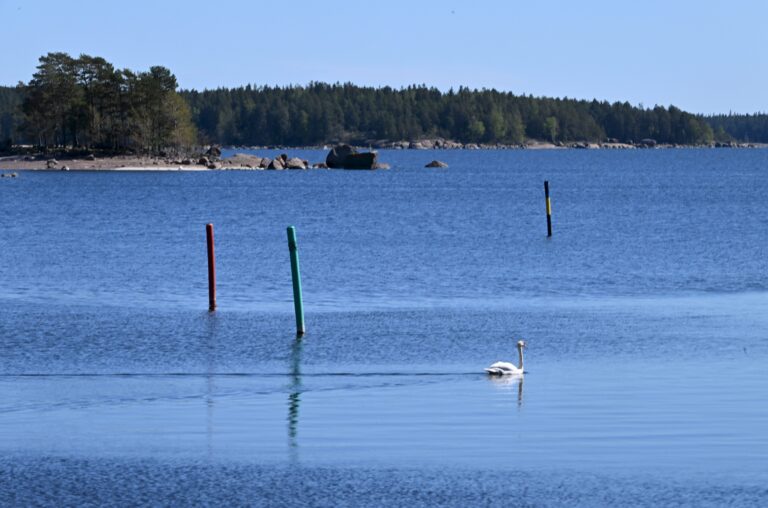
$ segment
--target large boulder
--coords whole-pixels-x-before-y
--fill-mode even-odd
[[[277,157],[271,161],[267,167],[267,169],[272,170],[281,170],[285,169],[284,163],[282,157]]]
[[[426,165],[424,166],[427,168],[447,168],[448,164],[444,162],[436,160],[434,160]]]
[[[221,156],[221,151],[220,147],[213,145],[207,150],[206,155],[207,155],[213,158],[217,158]]]
[[[58,166],[58,161],[55,159],[49,159],[46,163],[46,165],[48,169],[52,169]]]
[[[326,163],[329,168],[356,169],[375,169],[377,166],[377,152],[370,152],[358,153],[355,149],[348,145],[337,145],[331,150],[326,158]]]
[[[422,149],[431,149],[435,148],[435,141],[430,139],[423,139],[418,142]]]
[[[230,157],[221,160],[222,164],[230,168],[257,168],[261,167],[262,159],[261,157],[249,154],[242,153],[238,153]]]
[[[288,159],[285,163],[285,167],[288,169],[306,169],[307,167],[303,160],[295,157]]]
[[[326,163],[329,168],[343,168],[343,164],[350,155],[356,153],[356,150],[349,145],[344,144],[340,145],[334,146],[326,157]]]
[[[349,155],[344,162],[343,169],[377,169],[379,165],[377,161],[377,152],[365,152],[363,153],[357,153]]]

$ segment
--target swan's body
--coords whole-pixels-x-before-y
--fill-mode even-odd
[[[507,362],[496,362],[484,370],[493,375],[518,375],[523,374],[523,370],[511,363]]]
[[[494,363],[484,370],[489,374],[492,375],[508,376],[513,375],[524,375],[523,358],[523,348],[527,347],[524,341],[521,340],[517,342],[517,348],[519,356],[519,365],[517,366],[508,362],[498,362]]]

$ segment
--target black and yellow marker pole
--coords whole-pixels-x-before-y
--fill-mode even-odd
[[[546,204],[547,226],[547,236],[550,237],[552,236],[552,224],[551,217],[552,213],[551,208],[551,204],[549,192],[549,182],[545,180],[544,185]]]

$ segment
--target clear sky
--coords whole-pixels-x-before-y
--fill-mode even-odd
[[[0,0],[2,35],[0,84],[10,85],[29,80],[41,55],[53,51],[101,56],[121,68],[144,71],[152,65],[163,65],[175,72],[181,87],[199,89],[250,84],[305,84],[311,81],[341,82],[398,87],[414,83],[431,85],[446,90],[451,87],[494,88],[519,94],[624,101],[647,106],[672,104],[695,113],[768,112],[768,0],[647,0],[641,1],[601,0],[505,0],[395,0],[370,2],[345,0],[220,0],[216,1],[178,0]]]

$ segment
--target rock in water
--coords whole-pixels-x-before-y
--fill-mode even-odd
[[[427,168],[447,168],[448,164],[444,162],[436,160],[434,160],[426,165],[424,166]]]
[[[288,159],[285,163],[285,167],[288,169],[306,169],[307,166],[305,165],[304,161],[296,157],[295,157]]]
[[[345,145],[338,145],[332,148],[326,158],[326,165],[330,168],[342,168],[345,161],[349,155],[356,153],[356,151],[349,145],[343,144]]]
[[[358,153],[355,149],[348,145],[336,145],[329,153],[326,159],[326,165],[330,168],[355,169],[376,169],[377,165],[377,152],[370,152]]]
[[[376,169],[378,165],[377,162],[377,152],[365,152],[363,153],[357,153],[351,154],[346,158],[342,167],[345,169]]]

